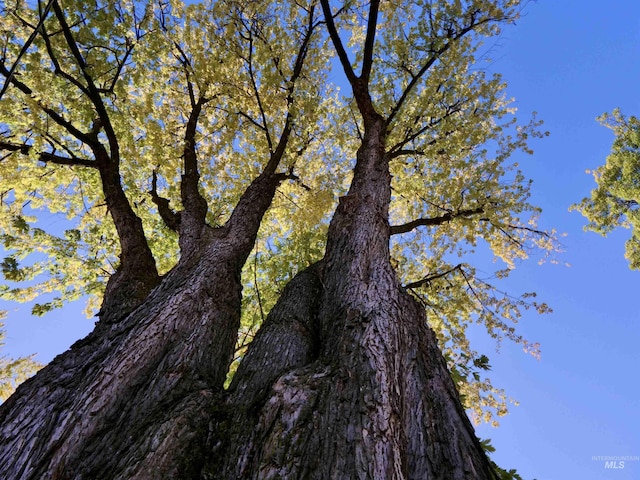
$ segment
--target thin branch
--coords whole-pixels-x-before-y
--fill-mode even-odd
[[[395,158],[402,154],[397,154],[397,151],[402,151],[405,146],[416,139],[421,135],[432,129],[441,123],[441,122],[462,110],[461,106],[464,101],[460,101],[449,107],[446,113],[438,119],[429,121],[428,123],[418,130],[412,133],[408,132],[404,139],[392,147],[389,152],[391,158]],[[446,138],[455,132],[455,130],[449,130],[442,136]],[[426,145],[431,145],[436,143],[438,139],[433,139]]]
[[[262,118],[263,130],[264,131],[270,153],[274,154],[273,143],[269,131],[266,113],[263,105],[253,67],[253,32],[250,28],[248,32],[249,36],[248,38],[249,44],[249,55],[247,60],[249,75],[254,93],[258,106],[259,111]]]
[[[64,13],[60,7],[57,0],[53,0],[53,8],[57,18],[61,26],[63,34],[73,56],[78,64],[87,84],[87,88],[89,92],[89,99],[95,108],[109,142],[111,160],[117,162],[119,158],[119,147],[116,135],[111,124],[109,116],[98,89],[95,84],[93,78],[87,69],[87,65],[73,36],[71,29],[66,21]],[[92,142],[92,144],[98,146],[97,142]]]
[[[357,79],[357,77],[352,67],[346,51],[343,44],[336,27],[329,3],[329,0],[321,0],[321,4],[327,27],[331,39],[346,76],[350,84],[354,85]]]
[[[2,98],[14,76],[16,70],[22,58],[37,36],[40,29],[43,25],[53,5],[56,0],[49,0],[42,14],[38,23],[21,49],[16,60],[5,76],[6,78],[5,82],[0,92],[0,99]],[[4,69],[4,64],[2,66]]]
[[[97,168],[96,162],[92,160],[75,157],[74,156],[66,157],[58,155],[54,152],[40,152],[38,159],[44,163],[51,163],[60,165],[77,166],[81,166],[93,168]],[[24,155],[28,155],[30,151],[33,147],[31,145],[21,144],[14,144],[7,142],[0,141],[0,151],[18,152]]]
[[[379,10],[380,0],[371,0],[369,11],[369,15],[367,23],[367,31],[363,51],[363,61],[361,75],[360,77],[365,84],[369,83],[370,76],[373,64],[373,55]]]
[[[484,213],[484,207],[481,206],[473,209],[465,209],[454,212],[449,212],[441,216],[428,218],[420,218],[404,224],[390,227],[390,234],[393,235],[407,233],[421,226],[437,226],[451,221],[456,218],[467,218],[479,214]]]
[[[48,107],[40,100],[36,100],[41,110],[45,113],[56,123],[65,129],[67,132],[80,141],[88,145],[95,145],[95,140],[91,135],[81,131],[61,115],[49,107]],[[6,78],[23,93],[35,99],[35,95],[31,88],[19,80],[14,76],[9,79],[9,72],[3,64],[0,64],[0,73]]]
[[[311,7],[306,32],[295,59],[293,71],[288,82],[288,91],[287,100],[288,111],[285,121],[285,125],[275,150],[265,168],[265,172],[270,173],[274,173],[284,154],[293,129],[293,116],[291,113],[291,107],[294,101],[294,94],[297,81],[302,74],[304,64],[314,30],[318,26],[314,21],[314,7]]]
[[[528,231],[529,232],[549,239],[553,239],[552,235],[544,231],[535,229],[530,227],[509,224],[501,226],[494,223],[488,218],[481,218],[480,221],[488,222],[497,229],[504,235],[513,243],[519,247],[519,248],[524,249],[525,245],[513,235],[507,231],[507,229]]]
[[[453,267],[448,270],[434,274],[428,276],[418,281],[407,284],[404,288],[409,289],[413,289],[421,287],[429,284],[436,279],[444,277],[456,271],[460,271],[464,274],[462,270],[462,264],[459,264]]]
[[[55,53],[52,45],[50,41],[50,37],[43,24],[42,29],[42,37],[45,43],[45,46],[49,55],[49,57],[54,66],[54,74],[60,75],[62,77],[78,88],[81,92],[88,96],[89,96],[89,92],[87,88],[77,79],[70,74],[66,72],[62,69]]]
[[[265,131],[266,130],[264,126],[254,119],[249,115],[242,111],[238,111],[237,114],[243,117],[249,121],[252,124],[261,130]]]
[[[254,257],[254,266],[253,270],[254,276],[254,286],[258,302],[261,320],[264,324],[265,317],[262,302],[261,294],[259,288],[257,276],[257,244],[256,246],[256,254]]]
[[[438,59],[451,48],[452,44],[479,26],[480,26],[495,19],[490,18],[486,18],[480,21],[476,22],[474,16],[472,16],[469,25],[456,33],[448,32],[448,41],[441,48],[434,51],[432,55],[410,81],[387,118],[387,125],[390,125],[393,120],[402,108],[407,99],[419,82]]]

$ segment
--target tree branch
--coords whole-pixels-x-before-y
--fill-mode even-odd
[[[387,125],[390,125],[395,117],[402,108],[407,99],[419,82],[433,65],[443,54],[447,52],[453,43],[478,27],[496,19],[488,17],[478,21],[475,20],[475,15],[471,15],[470,22],[467,26],[459,30],[455,33],[451,31],[447,32],[448,41],[440,48],[434,51],[431,57],[428,58],[420,70],[414,75],[401,95],[398,101],[387,118]]]
[[[252,27],[250,27],[248,32],[249,48],[249,55],[246,61],[252,86],[262,120],[263,130],[264,131],[270,154],[274,153],[273,144],[269,130],[266,116],[255,75],[253,68],[253,34]]]
[[[420,129],[412,133],[409,130],[403,140],[399,142],[388,151],[391,158],[395,158],[401,155],[398,152],[403,150],[404,146],[416,139],[421,135],[440,124],[443,121],[453,115],[461,111],[461,106],[463,102],[460,101],[449,107],[446,113],[441,117],[435,120],[430,121]],[[454,133],[455,129],[444,133],[444,138]],[[438,139],[434,139],[427,143],[427,145],[431,145],[436,143]]]
[[[36,101],[41,110],[45,113],[56,123],[65,129],[67,132],[78,140],[90,146],[95,146],[96,142],[94,138],[89,134],[81,131],[57,112],[43,104],[41,100],[36,99]],[[6,68],[4,64],[0,64],[0,73],[23,93],[35,99],[35,95],[31,88],[17,79],[15,76],[10,76],[10,72]]]
[[[407,233],[421,226],[437,226],[451,221],[456,218],[467,218],[479,214],[484,213],[484,208],[483,206],[472,209],[464,209],[453,212],[449,212],[441,216],[428,218],[422,218],[400,225],[390,227],[390,234],[393,235]]]
[[[291,113],[291,107],[294,101],[294,94],[297,81],[301,75],[311,39],[317,24],[314,24],[314,6],[312,6],[309,12],[309,18],[306,32],[295,59],[293,71],[288,82],[288,88],[287,103],[288,109],[284,127],[275,150],[265,168],[265,172],[271,174],[275,172],[285,152],[293,127],[293,117]]]
[[[44,163],[51,163],[60,165],[77,166],[81,166],[93,168],[97,168],[97,163],[93,160],[86,159],[70,156],[72,157],[66,157],[58,155],[54,152],[40,152],[38,159]],[[27,156],[33,147],[31,145],[23,144],[16,144],[0,141],[0,151],[18,152]]]
[[[50,35],[47,33],[44,25],[42,25],[42,37],[45,43],[45,46],[49,55],[49,57],[54,67],[54,74],[59,75],[78,88],[84,94],[89,97],[90,94],[87,88],[77,79],[70,74],[64,71],[61,67],[50,41]]]
[[[355,84],[357,77],[353,69],[343,44],[336,27],[329,3],[329,0],[321,0],[321,4],[327,27],[331,39],[346,76],[351,85]]]
[[[39,30],[43,25],[53,5],[56,0],[49,0],[43,12],[37,25],[21,49],[16,60],[5,76],[6,80],[0,92],[0,99],[2,98],[14,76],[15,71],[19,64],[21,59],[35,39]],[[4,62],[2,66],[4,69]]]
[[[196,139],[197,125],[203,106],[207,101],[201,97],[193,105],[186,127],[184,141],[183,153],[184,169],[181,184],[181,195],[184,208],[185,222],[189,225],[193,220],[198,225],[194,228],[202,227],[205,223],[208,207],[207,203],[200,193],[199,188],[199,183],[200,177],[196,149]]]
[[[373,64],[373,55],[377,25],[380,1],[378,0],[371,0],[367,25],[367,30],[363,52],[363,60],[361,76],[362,81],[368,85]]]
[[[66,21],[64,13],[60,7],[58,0],[53,0],[53,8],[57,18],[61,26],[63,34],[73,56],[78,64],[87,84],[88,95],[89,99],[95,108],[105,133],[109,142],[110,152],[110,159],[112,162],[119,163],[119,145],[108,114],[100,93],[87,69],[87,65],[74,38],[70,27]]]
[[[159,196],[157,192],[157,173],[155,169],[152,174],[152,187],[150,193],[153,203],[157,205],[160,216],[168,228],[177,232],[180,224],[180,214],[173,211],[169,206],[170,201],[167,199]]]
[[[430,275],[418,281],[410,283],[404,286],[405,289],[413,289],[418,288],[422,286],[427,285],[436,279],[444,277],[452,273],[457,270],[462,272],[462,264],[459,264],[446,271]]]

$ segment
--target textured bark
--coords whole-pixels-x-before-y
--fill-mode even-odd
[[[94,332],[57,358],[37,375],[21,386],[13,396],[0,407],[0,478],[21,479],[96,479],[197,478],[203,464],[210,415],[220,396],[234,349],[239,325],[241,298],[240,271],[253,245],[262,216],[270,204],[280,177],[264,174],[251,184],[235,208],[243,212],[242,221],[233,215],[227,225],[219,229],[208,228],[200,251],[183,259],[148,296],[141,305],[119,322],[99,322]]]
[[[390,179],[384,149],[384,121],[373,118],[360,150],[350,192],[341,199],[329,230],[327,250],[323,264],[295,277],[269,316],[238,371],[227,403],[228,415],[212,429],[218,437],[211,462],[204,470],[204,478],[233,479],[324,478],[355,479],[491,479],[495,476],[464,411],[433,332],[428,328],[423,308],[400,286],[389,260],[389,230],[387,210],[390,196]]]

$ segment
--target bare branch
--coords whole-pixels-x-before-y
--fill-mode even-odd
[[[421,287],[425,285],[429,285],[433,281],[439,278],[444,277],[456,271],[462,271],[462,264],[459,264],[453,267],[448,270],[434,274],[429,275],[421,280],[407,284],[404,288],[409,289],[413,289]]]
[[[173,211],[169,206],[170,201],[167,199],[159,196],[157,192],[157,173],[155,169],[152,174],[152,187],[150,193],[153,203],[157,205],[159,214],[164,222],[170,230],[178,231],[180,223],[180,214]]]
[[[402,225],[392,226],[390,228],[390,234],[393,235],[407,233],[421,226],[437,226],[451,221],[456,218],[467,218],[475,215],[484,213],[484,207],[481,206],[473,209],[466,209],[458,210],[455,212],[449,212],[441,216],[428,218],[420,218]]]
[[[353,69],[343,44],[336,27],[329,3],[329,0],[321,0],[321,4],[327,27],[330,36],[333,43],[346,76],[349,82],[354,85],[357,79],[357,77]]]

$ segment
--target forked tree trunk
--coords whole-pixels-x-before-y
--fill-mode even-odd
[[[256,232],[236,227],[261,221],[255,202],[241,202],[225,229],[208,232],[205,249],[178,265],[136,310],[119,323],[100,322],[97,329],[20,388],[0,409],[0,479],[288,479],[292,478],[383,479],[491,479],[495,476],[467,418],[432,331],[427,327],[423,309],[401,286],[389,261],[388,209],[390,193],[388,163],[384,153],[384,121],[376,120],[359,152],[352,187],[341,200],[329,229],[326,255],[323,261],[297,275],[286,288],[244,359],[228,392],[222,391],[239,324],[241,283],[239,273]],[[276,186],[274,181],[258,189],[258,198],[267,198]]]
[[[198,478],[205,458],[210,416],[219,400],[233,354],[240,320],[241,288],[240,272],[253,245],[263,215],[270,204],[281,176],[264,173],[247,189],[226,225],[217,229],[203,227],[200,250],[186,255],[139,306],[119,321],[101,320],[94,331],[22,385],[0,408],[0,479],[166,479]]]
[[[384,151],[384,121],[376,120],[359,152],[352,186],[347,196],[342,198],[329,230],[325,261],[294,278],[269,316],[236,374],[228,401],[230,415],[216,424],[218,450],[205,470],[205,478],[238,479],[318,478],[361,479],[491,479],[495,476],[464,411],[433,332],[427,326],[423,308],[402,288],[390,264],[388,214],[390,177]]]

